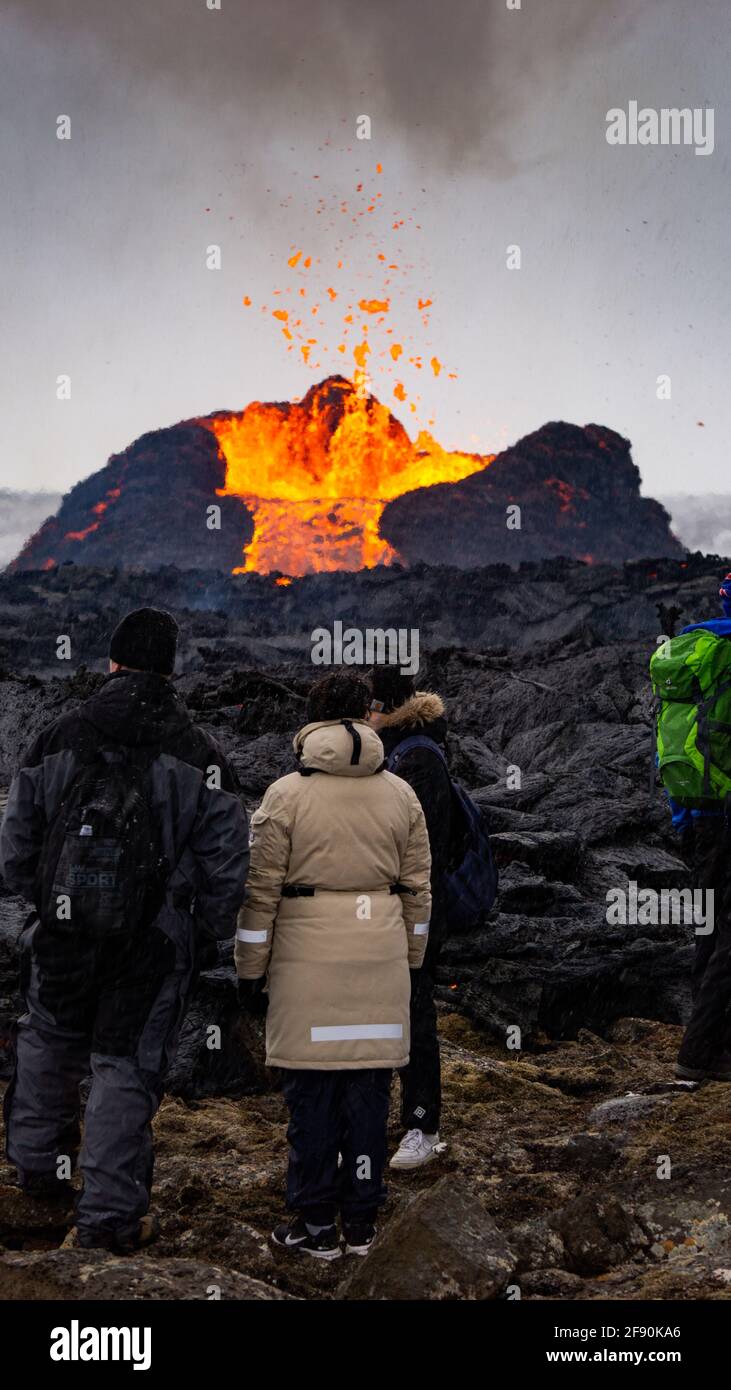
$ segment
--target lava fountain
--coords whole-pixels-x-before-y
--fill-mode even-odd
[[[379,535],[379,522],[385,503],[408,491],[438,483],[458,481],[490,464],[493,457],[444,450],[427,431],[421,431],[415,443],[392,413],[365,389],[364,383],[335,375],[311,387],[300,402],[252,403],[241,413],[220,413],[199,421],[214,432],[227,467],[222,495],[239,495],[254,516],[254,536],[243,552],[243,562],[234,572],[280,572],[293,577],[316,571],[355,570],[398,560],[395,550]]]

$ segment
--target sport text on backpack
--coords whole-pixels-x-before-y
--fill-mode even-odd
[[[493,858],[486,815],[467,793],[450,777],[452,797],[453,825],[450,859],[451,867],[445,879],[445,897],[450,928],[457,932],[469,931],[481,925],[494,902],[498,886],[498,871]],[[413,735],[404,739],[393,749],[386,762],[387,769],[395,773],[401,757],[415,748],[425,748],[440,758],[449,776],[446,755],[435,741],[424,735]]]
[[[671,638],[653,653],[649,664],[653,691],[659,702],[657,721],[657,754],[661,780],[670,797],[680,805],[689,808],[718,810],[731,794],[731,641],[702,628]]]
[[[157,752],[146,751],[142,756],[129,748],[107,756],[97,751],[91,761],[86,761],[72,781],[54,819],[47,825],[36,888],[36,906],[42,923],[53,927],[65,922],[70,929],[100,937],[137,930],[151,923],[161,906],[170,869],[162,853],[160,835],[145,790],[145,775]],[[68,904],[66,911],[60,909],[60,903]]]

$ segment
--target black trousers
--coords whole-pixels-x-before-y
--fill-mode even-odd
[[[690,845],[694,887],[713,892],[713,931],[709,934],[696,934],[692,983],[694,1007],[680,1047],[679,1059],[684,1065],[702,1067],[708,1065],[723,1051],[731,1051],[731,828],[724,817],[707,817],[695,818]]]
[[[441,1070],[435,999],[436,970],[441,942],[436,939],[430,941],[422,968],[411,973],[410,1031],[411,1035],[410,1058],[408,1066],[400,1071],[402,1091],[402,1123],[406,1129],[417,1128],[430,1135],[439,1131],[441,1106]]]
[[[287,1133],[290,1147],[286,1205],[313,1225],[332,1225],[339,1210],[345,1221],[373,1222],[387,1192],[382,1181],[386,1158],[387,1126],[392,1072],[389,1068],[353,1070],[284,1070],[283,1089],[291,1117]],[[342,1154],[342,1166],[338,1168],[338,1154]]]

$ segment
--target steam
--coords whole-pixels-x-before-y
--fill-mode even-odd
[[[8,564],[19,552],[28,538],[38,530],[44,520],[56,513],[61,503],[61,495],[48,492],[26,492],[0,488],[0,569]]]
[[[181,117],[187,124],[219,112],[221,121],[242,116],[242,150],[252,149],[252,137],[293,142],[305,132],[354,138],[356,116],[370,115],[375,137],[395,134],[425,167],[478,166],[482,172],[506,175],[514,171],[510,127],[529,110],[536,113],[565,87],[573,63],[589,49],[598,54],[624,33],[636,9],[631,0],[615,0],[610,8],[581,0],[523,1],[521,9],[508,9],[506,0],[281,0],[221,0],[221,10],[209,11],[202,0],[181,7],[180,0],[128,0],[122,5],[100,5],[98,0],[6,0],[6,9],[49,40],[75,44],[94,63],[99,88],[142,80],[152,107],[180,103]]]
[[[679,494],[665,496],[658,498],[669,512],[674,532],[689,550],[726,557],[731,555],[731,495],[710,493],[701,495]]]

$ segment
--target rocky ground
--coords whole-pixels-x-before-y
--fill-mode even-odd
[[[11,1169],[0,1167],[0,1298],[78,1299],[345,1298],[726,1299],[731,1296],[731,1180],[727,1171],[729,1086],[713,1083],[698,1088],[669,1080],[680,1029],[644,1020],[624,1019],[602,1036],[583,1030],[575,1041],[541,1041],[531,1053],[507,1058],[504,1049],[487,1043],[458,1014],[444,1009],[440,1022],[444,1059],[446,1152],[417,1175],[393,1175],[378,1246],[367,1260],[346,1259],[324,1266],[305,1258],[272,1252],[266,1237],[281,1212],[286,1159],[285,1106],[276,1090],[241,1099],[165,1100],[158,1117],[155,1205],[163,1221],[159,1244],[133,1259],[58,1250],[65,1223],[11,1187]],[[390,1138],[399,1136],[394,1103]]]
[[[659,631],[711,612],[719,565],[697,559],[684,569],[611,571],[602,586],[583,566],[500,582],[485,571],[466,577],[465,592],[511,606],[517,632],[521,600],[531,599],[532,641],[457,644],[442,641],[452,603],[427,573],[423,591],[431,596],[422,684],[444,694],[450,719],[450,755],[454,774],[489,812],[502,878],[497,908],[479,932],[449,939],[439,972],[440,1023],[444,1053],[446,1151],[419,1175],[393,1177],[378,1246],[367,1260],[325,1267],[272,1254],[265,1238],[281,1209],[286,1152],[284,1107],[273,1076],[263,1067],[260,1026],[240,1020],[228,947],[199,984],[157,1123],[159,1156],[154,1200],[163,1218],[162,1239],[150,1253],[129,1261],[57,1251],[64,1227],[9,1186],[10,1169],[0,1171],[0,1297],[135,1297],[476,1298],[727,1298],[731,1289],[731,1179],[727,1177],[728,1087],[713,1082],[699,1087],[672,1081],[672,1065],[687,1007],[692,926],[607,924],[607,890],[628,887],[681,888],[688,880],[661,794],[651,784],[652,741],[647,662]],[[302,655],[272,658],[266,643],[244,659],[225,659],[225,643],[217,658],[190,655],[180,686],[197,718],[216,733],[235,762],[248,805],[255,806],[268,782],[289,767],[291,734],[300,722],[313,669]],[[102,676],[82,667],[67,679],[5,672],[0,687],[0,765],[6,782],[19,748],[41,723],[90,691]],[[17,1010],[15,941],[24,912],[18,900],[0,895],[0,1040]],[[222,1048],[210,1053],[205,1043],[210,1023],[221,1025]],[[394,576],[374,580],[393,595]],[[388,620],[370,607],[368,621]],[[49,616],[41,606],[36,631]]]
[[[275,574],[226,574],[214,569],[179,569],[172,565],[155,571],[65,564],[47,572],[0,573],[0,669],[15,672],[31,671],[48,678],[88,666],[101,668],[110,631],[125,612],[148,603],[174,611],[182,623],[179,670],[215,675],[243,667],[270,670],[280,663],[309,666],[313,629],[341,621],[343,626],[418,629],[422,653],[456,645],[481,653],[526,651],[544,645],[554,648],[576,640],[599,645],[614,641],[651,640],[668,626],[658,611],[663,608],[681,623],[717,613],[718,576],[728,569],[728,560],[697,554],[680,558],[646,559],[617,567],[560,559],[522,562],[516,570],[502,563],[466,571],[447,566],[380,567],[353,573],[341,571],[312,574],[280,587]],[[59,660],[59,635],[71,639],[69,660]]]

